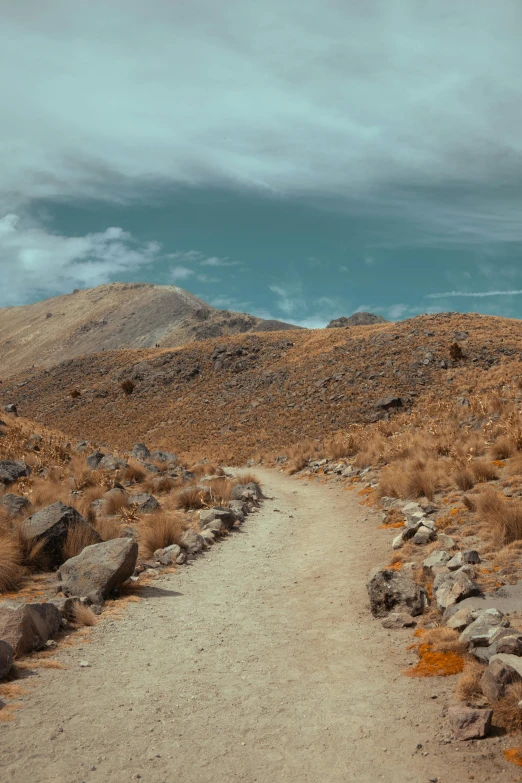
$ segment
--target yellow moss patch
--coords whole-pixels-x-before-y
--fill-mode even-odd
[[[420,659],[415,666],[403,672],[404,676],[415,677],[451,676],[461,673],[464,668],[464,661],[461,655],[454,652],[434,652],[432,644],[421,644],[416,648]]]
[[[504,750],[504,755],[507,761],[516,765],[522,767],[522,748],[518,747],[508,749]]]

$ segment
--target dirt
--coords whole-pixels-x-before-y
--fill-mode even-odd
[[[442,744],[449,733],[443,712],[453,698],[454,678],[414,680],[400,674],[416,657],[405,649],[411,641],[412,631],[387,631],[370,615],[365,585],[371,568],[386,562],[393,531],[378,530],[374,512],[360,506],[354,496],[333,486],[297,481],[275,472],[260,471],[268,499],[242,528],[190,566],[155,580],[138,603],[129,604],[121,620],[107,618],[93,629],[90,644],[59,650],[56,657],[66,666],[66,670],[40,670],[13,723],[0,724],[1,742],[0,778],[15,783],[67,783],[141,780],[145,783],[232,783],[239,781],[270,783],[347,783],[450,781],[512,781],[517,770],[503,760],[502,749],[511,743],[495,736],[483,742]]]

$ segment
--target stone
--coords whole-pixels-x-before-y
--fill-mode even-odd
[[[402,399],[399,397],[393,396],[389,396],[379,400],[373,405],[376,410],[390,411],[389,410],[401,408],[403,405]]]
[[[421,615],[428,602],[426,591],[412,580],[393,570],[384,569],[378,572],[372,577],[367,586],[372,614],[376,617],[385,617],[394,609],[404,609],[413,616]]]
[[[131,451],[131,455],[136,459],[143,461],[147,460],[151,457],[151,453],[147,446],[143,443],[138,443],[133,446]]]
[[[522,658],[515,655],[503,654],[496,654],[491,659],[488,666],[481,679],[481,688],[485,697],[492,703],[497,701],[505,695],[506,688],[512,683],[522,681]]]
[[[457,631],[462,631],[473,622],[474,619],[473,612],[468,608],[457,609],[456,605],[447,609],[448,615],[444,614],[443,619],[448,627]],[[452,609],[457,611],[451,612]]]
[[[128,463],[126,461],[114,456],[115,455],[108,454],[103,457],[98,464],[98,469],[109,471],[114,471],[122,469],[128,467]]]
[[[29,509],[31,505],[27,497],[14,494],[5,494],[0,500],[0,505],[5,508],[10,516],[21,516],[25,510]]]
[[[176,564],[181,565],[186,563],[187,561],[187,555],[185,552],[181,551],[176,560],[175,559]]]
[[[466,564],[479,564],[481,561],[479,554],[476,550],[462,550],[462,562]]]
[[[454,549],[456,545],[454,539],[448,535],[443,533],[438,533],[437,538],[438,542],[444,549],[449,550]]]
[[[208,543],[211,544],[215,543],[215,535],[212,530],[208,529],[204,529],[201,533],[202,538]]]
[[[52,599],[49,603],[51,603],[57,608],[63,620],[74,620],[74,608],[77,603],[76,598],[61,596]]]
[[[435,591],[436,599],[439,609],[444,610],[464,599],[472,596],[481,594],[481,590],[478,584],[466,573],[460,571],[456,574],[442,575],[443,579],[441,584],[436,587]]]
[[[14,650],[8,642],[0,639],[0,680],[4,679],[10,673],[14,660]]]
[[[459,705],[450,707],[448,711],[448,715],[451,729],[456,739],[463,741],[463,740],[480,739],[486,737],[490,731],[493,712],[491,709],[478,709]]]
[[[0,638],[8,643],[12,648],[16,657],[44,647],[49,638],[56,634],[60,627],[62,618],[57,608],[51,603],[39,603],[27,604],[5,601],[0,603]]]
[[[381,623],[384,628],[389,629],[395,629],[414,627],[418,622],[409,614],[405,613],[391,613]]]
[[[151,513],[160,509],[160,504],[154,496],[145,492],[135,493],[128,496],[129,503],[136,508],[136,510],[142,513]]]
[[[202,530],[207,529],[220,533],[223,529],[228,530],[232,529],[236,521],[236,513],[231,508],[216,507],[211,509],[202,511],[200,513],[200,527]]]
[[[58,575],[61,585],[62,592],[67,596],[83,596],[92,597],[93,603],[100,603],[105,599],[113,595],[123,582],[133,575],[138,555],[138,544],[130,538],[119,538],[85,547],[80,554],[66,561],[60,568]]]
[[[49,558],[52,566],[60,565],[63,561],[62,549],[69,530],[73,527],[80,526],[84,528],[93,542],[101,541],[101,537],[75,509],[58,501],[27,518],[21,525],[21,533],[27,542],[36,543],[45,539],[45,544],[43,550]]]
[[[174,563],[181,552],[181,549],[178,545],[174,544],[167,547],[158,550],[154,552],[154,556],[161,564],[166,566]]]
[[[2,407],[3,412],[12,415],[16,417],[18,416],[18,412],[17,405],[13,403],[11,403]]]
[[[105,456],[102,452],[98,451],[93,451],[86,459],[86,464],[90,469],[94,470],[98,469],[100,463]]]
[[[151,455],[152,459],[160,462],[173,464],[177,463],[178,459],[177,455],[169,452],[158,451],[154,451]]]
[[[241,524],[245,521],[245,517],[248,512],[248,508],[247,504],[240,500],[231,500],[229,504],[229,508],[234,514],[237,523]]]
[[[428,527],[421,525],[414,535],[412,539],[413,543],[417,545],[425,545],[429,543],[436,538],[436,533]]]
[[[425,515],[424,511],[419,503],[413,501],[407,503],[401,508],[401,512],[406,516],[410,516],[415,513],[419,513]]]
[[[518,657],[522,657],[522,636],[513,634],[503,637],[497,644],[497,654],[505,654],[514,655]]]
[[[238,484],[233,487],[231,497],[236,500],[240,500],[245,498],[252,499],[256,501],[260,500],[264,497],[261,488],[258,484],[252,482],[245,485],[241,484]]]
[[[197,533],[192,529],[187,529],[182,535],[180,541],[180,546],[187,554],[194,555],[199,553],[204,549],[203,539],[201,535]]]
[[[436,550],[423,561],[423,567],[430,570],[435,567],[445,565],[450,558],[447,552],[443,550]]]
[[[75,451],[78,453],[82,453],[86,451],[89,446],[88,442],[84,440],[81,440],[76,443],[75,447]]]
[[[0,460],[0,484],[9,485],[24,477],[28,477],[31,473],[31,469],[24,461],[4,460]]]
[[[487,646],[492,642],[499,627],[508,628],[509,622],[502,612],[496,609],[487,609],[482,612],[479,615],[460,635],[460,642],[467,644],[472,644],[475,646]]]

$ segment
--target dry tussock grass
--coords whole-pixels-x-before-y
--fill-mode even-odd
[[[93,544],[98,543],[98,538],[93,530],[88,526],[81,524],[75,524],[69,528],[64,542],[62,546],[62,556],[64,560],[74,557],[81,553],[85,547]]]
[[[493,703],[494,721],[495,725],[500,726],[508,731],[513,733],[522,731],[522,711],[518,705],[522,698],[522,683],[515,683],[507,688],[505,696],[494,704]]]
[[[258,477],[255,473],[248,471],[244,471],[239,473],[238,473],[232,481],[232,485],[245,485],[251,483],[262,485]]]
[[[97,517],[93,522],[93,526],[100,536],[103,541],[107,541],[121,537],[122,534],[121,529],[121,522],[118,518],[110,517]]]
[[[447,470],[443,464],[433,459],[425,461],[420,459],[413,459],[398,463],[394,463],[390,466],[383,469],[381,473],[378,489],[378,493],[381,497],[388,496],[388,497],[417,499],[423,497],[433,500],[435,493],[448,484]]]
[[[182,535],[186,528],[186,520],[181,515],[174,513],[160,512],[151,515],[140,527],[139,534],[139,546],[142,556],[149,557],[157,550],[164,548],[173,544],[179,544]]]
[[[109,497],[105,498],[103,502],[103,513],[107,516],[113,516],[119,513],[123,509],[128,508],[130,504],[128,496],[126,492],[113,490]]]
[[[92,627],[98,623],[98,618],[91,609],[87,606],[78,602],[76,602],[73,609],[74,622],[79,626],[88,627]]]
[[[486,482],[498,480],[499,476],[497,467],[483,460],[479,460],[470,464],[470,468],[477,482]]]
[[[473,705],[477,700],[481,700],[483,697],[480,681],[486,667],[482,664],[475,660],[470,659],[466,663],[464,669],[457,682],[456,689],[456,695],[458,700]]]
[[[233,487],[233,483],[229,480],[223,477],[213,479],[208,483],[210,496],[210,503],[213,505],[228,506],[230,501]]]
[[[22,559],[19,545],[17,540],[10,535],[2,534],[0,537],[0,593],[17,590],[22,584],[26,571],[22,564]]]
[[[174,504],[176,508],[186,510],[193,510],[202,509],[208,507],[211,502],[211,497],[209,489],[198,485],[193,485],[181,490],[176,496],[174,500]]]
[[[456,486],[461,490],[465,492],[469,491],[474,487],[476,482],[475,477],[473,472],[469,466],[462,466],[457,468],[454,475]]]
[[[484,532],[492,538],[495,546],[502,546],[522,539],[522,502],[513,500],[509,502],[491,487],[486,487],[477,498],[477,510]]]

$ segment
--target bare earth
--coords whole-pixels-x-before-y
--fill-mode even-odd
[[[437,778],[440,783],[461,783],[472,773],[475,780],[513,781],[518,771],[503,761],[502,750],[508,742],[491,738],[484,742],[440,744],[449,731],[441,713],[452,697],[454,683],[443,679],[413,680],[400,673],[415,657],[406,651],[412,631],[388,632],[369,613],[365,586],[370,569],[385,562],[389,551],[388,532],[376,531],[376,519],[348,493],[324,485],[300,483],[277,473],[258,470],[268,497],[260,512],[249,517],[242,530],[216,546],[193,565],[157,579],[139,604],[131,604],[123,620],[101,622],[93,631],[91,644],[62,650],[57,656],[69,667],[63,671],[43,670],[14,722],[1,725],[0,779],[17,783],[69,783],[141,780],[145,783],[231,783],[241,781],[265,783],[422,782]],[[89,661],[90,668],[80,668],[80,660]]]

